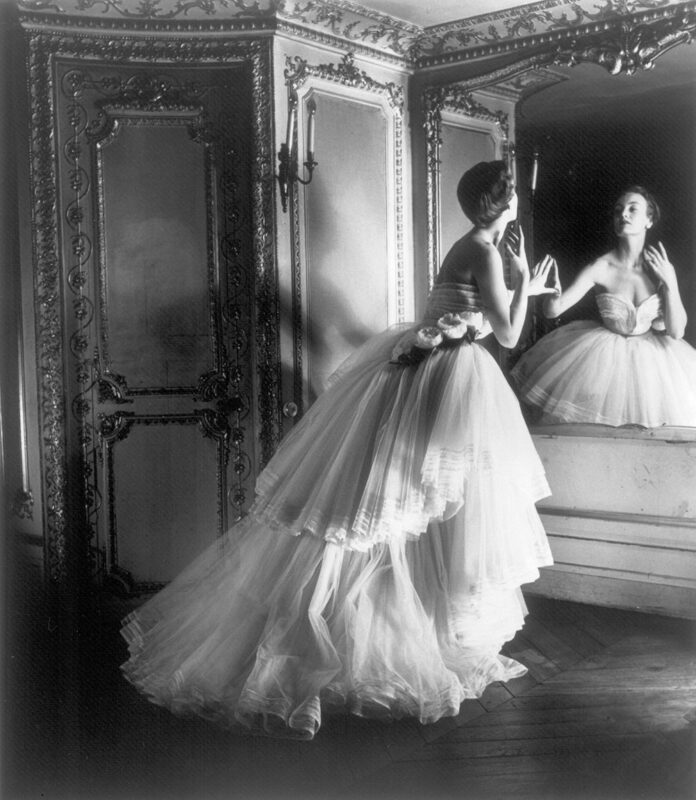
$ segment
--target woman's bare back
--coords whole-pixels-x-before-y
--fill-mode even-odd
[[[460,283],[477,284],[477,275],[488,266],[490,256],[490,248],[494,246],[484,242],[474,236],[474,231],[463,236],[452,246],[443,260],[440,270],[436,279],[436,283]]]

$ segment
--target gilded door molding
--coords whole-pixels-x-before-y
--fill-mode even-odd
[[[224,40],[189,37],[177,41],[171,38],[103,37],[82,32],[79,36],[32,29],[27,23],[29,86],[32,119],[31,136],[32,214],[35,316],[46,565],[48,579],[59,584],[82,574],[85,557],[93,557],[94,520],[102,503],[94,485],[94,466],[101,435],[109,438],[108,421],[96,419],[90,392],[95,385],[115,402],[128,401],[128,384],[99,367],[96,335],[99,312],[86,289],[89,261],[95,257],[95,245],[85,224],[93,191],[84,162],[83,142],[89,122],[79,102],[72,103],[69,124],[74,132],[62,153],[58,151],[55,131],[57,92],[75,92],[76,85],[56,86],[57,63],[75,63],[72,80],[90,64],[188,66],[246,64],[251,73],[252,117],[251,199],[253,299],[252,334],[254,343],[252,403],[257,424],[256,439],[261,464],[269,459],[278,443],[280,427],[280,386],[277,287],[273,235],[274,222],[269,40]],[[231,442],[233,459],[244,438],[236,433],[234,395],[222,411],[233,418],[230,427],[215,410],[202,412],[195,418],[206,434],[217,437],[223,450]],[[234,363],[220,353],[214,374],[204,377],[193,391],[213,399],[223,381],[240,379]],[[70,167],[71,200],[65,203],[65,220],[60,219],[58,166],[62,158]],[[61,226],[70,231],[69,263],[63,262]],[[139,98],[131,103],[161,103],[156,94],[141,93]],[[191,111],[191,98],[179,101],[178,113]],[[235,309],[229,307],[230,325],[235,326]],[[240,500],[244,490],[240,485],[232,496]],[[175,107],[174,95],[170,92],[168,101]]]

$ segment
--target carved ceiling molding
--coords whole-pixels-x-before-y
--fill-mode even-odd
[[[427,68],[536,47],[544,48],[565,43],[565,49],[577,49],[572,42],[598,33],[622,40],[621,28],[647,25],[661,20],[679,26],[679,19],[694,12],[696,2],[679,2],[675,0],[545,0],[523,7],[517,7],[426,28],[399,20],[349,0],[166,0],[17,0],[25,24],[48,27],[120,29],[151,33],[260,32],[271,33],[276,30],[323,45],[328,45],[410,68]],[[620,70],[637,59],[622,55],[615,58],[602,56],[601,63]],[[617,49],[631,54],[634,44],[628,31]],[[594,60],[601,55],[589,51],[579,60]]]
[[[528,39],[590,25],[598,25],[647,12],[661,11],[679,4],[677,0],[606,0],[601,4],[594,0],[546,0],[524,7],[514,7],[503,11],[467,18],[441,25],[424,28],[395,19],[348,0],[286,0],[279,5],[279,19],[305,28],[307,32],[319,30],[336,38],[349,41],[353,47],[357,45],[367,46],[402,58],[411,65],[420,66],[446,62],[455,53],[461,58],[471,49],[515,49]]]
[[[244,17],[264,17],[274,13],[276,3],[272,0],[18,0],[17,6],[22,10],[55,14],[63,17],[78,16],[93,16],[132,20],[164,20],[206,18],[214,17],[234,20]]]

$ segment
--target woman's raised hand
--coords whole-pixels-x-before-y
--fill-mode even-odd
[[[539,261],[531,271],[531,276],[528,291],[529,296],[536,295],[552,294],[558,297],[561,293],[561,287],[558,268],[555,259],[551,256],[547,254],[541,261]],[[547,286],[548,279],[551,278],[551,285]]]
[[[515,226],[508,229],[505,235],[505,246],[510,262],[510,275],[513,286],[521,280],[527,280],[530,276],[530,272],[525,250],[524,234],[520,226]]]
[[[659,282],[663,283],[669,289],[673,289],[677,288],[677,279],[674,267],[669,260],[665,249],[662,243],[659,241],[657,247],[651,245],[646,247],[644,251],[644,256],[645,260]]]

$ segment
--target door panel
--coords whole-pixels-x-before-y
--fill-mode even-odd
[[[105,311],[102,348],[111,370],[125,377],[131,391],[195,388],[199,376],[213,368],[210,325],[208,320],[207,231],[205,170],[205,146],[191,138],[192,118],[179,120],[171,120],[168,126],[156,125],[157,118],[138,125],[138,118],[121,120],[115,133],[98,147],[103,203]]]
[[[94,526],[97,569],[122,588],[136,593],[162,586],[245,511],[253,497],[253,481],[257,470],[253,320],[256,313],[251,161],[253,146],[251,71],[243,64],[224,68],[89,65],[81,68],[59,64],[59,147],[65,242],[75,251],[77,241],[83,256],[80,271],[73,270],[73,303],[82,307],[78,330],[72,333],[73,350],[92,351],[92,382],[73,399],[73,405],[83,409],[83,457],[87,465],[85,492]],[[71,187],[79,183],[78,196],[70,200]]]
[[[306,226],[305,239],[307,251],[306,308],[308,351],[308,399],[311,403],[326,386],[330,375],[348,355],[373,334],[386,328],[390,322],[389,271],[394,268],[389,261],[389,182],[392,178],[389,168],[389,140],[391,118],[376,98],[370,103],[347,94],[330,93],[321,87],[311,93],[322,125],[322,164],[305,199]],[[359,209],[359,235],[356,234],[358,216],[351,219],[351,209]],[[341,187],[340,200],[336,200],[335,187]]]
[[[196,423],[192,420],[166,426],[162,424],[149,425],[135,419],[127,436],[114,448],[108,470],[112,483],[113,495],[109,504],[113,528],[110,538],[114,551],[110,555],[111,562],[144,584],[156,584],[170,580],[205,546],[215,540],[217,531],[217,462],[215,442],[201,436]]]

